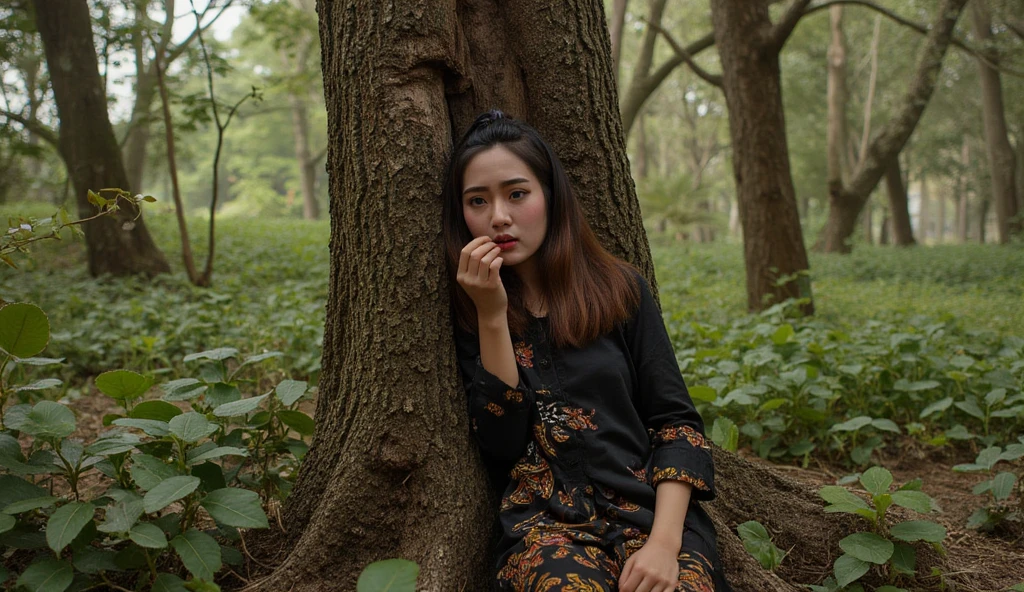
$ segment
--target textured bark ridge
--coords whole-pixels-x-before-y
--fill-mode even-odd
[[[107,188],[136,189],[129,185],[116,139],[108,117],[106,96],[98,70],[88,5],[85,0],[76,0],[57,3],[44,0],[36,0],[34,4],[37,26],[43,43],[60,121],[59,146],[73,184],[80,218],[96,214],[96,208],[88,202],[87,192]],[[114,215],[100,218],[84,225],[89,271],[94,276],[105,274],[121,275],[138,274],[153,275],[170,271],[168,263],[151,238],[141,217],[129,206]]]

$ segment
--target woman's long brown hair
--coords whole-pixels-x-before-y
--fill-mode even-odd
[[[490,111],[477,118],[454,150],[450,160],[443,190],[443,231],[453,295],[455,321],[462,329],[477,333],[477,316],[474,304],[455,279],[462,248],[473,239],[463,216],[462,189],[465,170],[473,156],[496,145],[502,145],[526,163],[542,185],[546,200],[548,224],[546,237],[536,254],[541,285],[540,290],[546,304],[552,340],[557,347],[580,347],[613,330],[616,324],[625,321],[632,315],[639,303],[639,274],[634,267],[611,254],[602,247],[586,220],[563,167],[550,147],[535,129],[498,111]],[[500,274],[509,299],[508,316],[510,333],[520,336],[525,330],[530,318],[523,299],[521,282],[512,268],[502,267]]]

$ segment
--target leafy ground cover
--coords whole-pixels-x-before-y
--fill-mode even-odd
[[[1021,553],[1021,434],[1024,428],[1024,248],[977,245],[900,249],[861,247],[851,256],[812,256],[812,276],[818,314],[810,319],[795,318],[785,302],[759,315],[746,315],[742,255],[739,245],[688,245],[653,238],[652,245],[666,320],[682,369],[714,440],[723,446],[776,463],[819,485],[854,485],[870,465],[885,465],[902,484],[924,476],[924,490],[946,511],[934,518],[950,533],[949,552],[972,557],[967,565],[978,568],[994,554]],[[226,218],[218,221],[218,260],[212,289],[196,289],[186,281],[180,267],[174,220],[159,212],[147,219],[155,238],[178,269],[175,274],[150,281],[88,278],[81,261],[83,245],[73,241],[35,245],[30,256],[16,258],[22,270],[0,269],[0,297],[8,301],[36,303],[48,313],[52,336],[43,356],[66,359],[60,367],[15,366],[7,380],[20,384],[58,375],[64,382],[57,388],[16,392],[10,404],[35,404],[42,398],[68,403],[78,416],[77,437],[88,443],[107,429],[101,418],[117,409],[95,389],[94,378],[104,371],[123,367],[147,375],[158,386],[193,377],[196,368],[185,360],[194,353],[232,347],[245,356],[283,352],[261,360],[252,393],[287,379],[317,382],[328,274],[328,222]],[[50,215],[51,207],[14,204],[0,214]],[[1024,581],[1024,573],[1007,571],[992,589]],[[979,538],[967,523],[991,531],[997,538]],[[192,220],[193,236],[202,236],[203,220]],[[211,375],[195,379],[213,385],[224,380]]]

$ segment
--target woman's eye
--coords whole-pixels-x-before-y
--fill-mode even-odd
[[[479,197],[473,197],[469,199],[468,203],[471,205],[483,205],[485,202],[483,198]]]
[[[518,199],[526,196],[526,192],[521,190],[515,190],[509,195],[513,199]]]

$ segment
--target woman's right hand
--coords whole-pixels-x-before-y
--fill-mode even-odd
[[[461,250],[457,280],[473,301],[480,317],[493,317],[507,314],[507,295],[501,280],[499,271],[504,260],[500,257],[501,249],[487,236],[480,236],[471,241]]]

